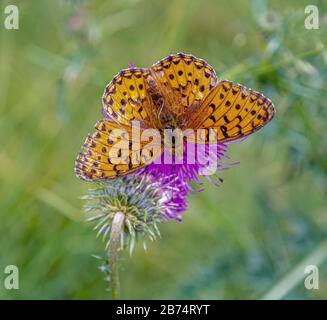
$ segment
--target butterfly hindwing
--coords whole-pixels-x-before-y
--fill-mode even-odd
[[[78,154],[75,164],[75,172],[77,176],[84,180],[91,181],[96,181],[112,179],[118,177],[128,174],[144,167],[150,163],[161,154],[161,147],[148,149],[145,143],[141,143],[136,139],[133,138],[131,127],[118,124],[104,119],[97,122],[95,126],[96,130],[93,134],[88,135],[83,147],[83,152]]]

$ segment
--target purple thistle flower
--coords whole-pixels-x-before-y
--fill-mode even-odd
[[[181,214],[187,210],[188,206],[188,201],[187,197],[189,193],[188,186],[187,182],[177,175],[172,174],[168,175],[157,175],[155,171],[145,170],[148,171],[139,174],[148,174],[153,181],[157,181],[161,185],[160,190],[162,197],[160,201],[163,208],[162,212],[168,220],[173,219],[177,221],[181,221]]]
[[[168,150],[165,149],[159,161],[155,161],[144,168],[137,174],[146,174],[151,176],[154,181],[161,181],[165,187],[163,188],[167,193],[168,201],[170,208],[175,208],[175,210],[167,210],[165,214],[167,218],[181,221],[181,217],[180,213],[184,212],[187,208],[187,195],[202,191],[199,187],[202,183],[200,177],[202,176],[216,186],[220,186],[223,181],[218,175],[219,171],[225,170],[232,165],[238,164],[238,162],[228,162],[229,158],[227,151],[228,143],[203,145],[204,153],[199,156],[197,151],[200,147],[196,144],[184,143],[184,153],[182,159],[178,161],[175,156],[170,154]],[[193,188],[192,184],[196,184],[197,188]],[[171,160],[167,164],[167,157]],[[193,161],[188,161],[191,157]]]

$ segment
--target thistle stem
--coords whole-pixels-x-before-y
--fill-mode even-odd
[[[112,221],[110,236],[110,241],[108,250],[109,252],[109,264],[110,268],[111,278],[112,299],[115,300],[119,298],[120,290],[119,272],[118,259],[118,252],[120,245],[120,241],[125,215],[121,212],[117,212],[114,217]]]

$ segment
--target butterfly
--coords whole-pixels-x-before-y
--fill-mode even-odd
[[[133,140],[132,123],[139,122],[141,132],[152,127],[162,133],[166,129],[179,129],[207,130],[216,129],[215,143],[222,143],[236,140],[247,136],[255,132],[264,126],[274,117],[275,111],[273,103],[262,94],[239,84],[235,84],[226,80],[219,80],[213,68],[205,61],[189,54],[178,53],[170,55],[154,64],[149,68],[142,68],[130,67],[119,72],[106,87],[102,99],[103,104],[102,111],[104,117],[95,124],[95,132],[88,135],[83,146],[83,152],[78,154],[75,164],[75,173],[79,178],[89,181],[98,181],[112,179],[123,176],[140,169],[146,166],[162,153],[163,148],[158,148],[155,155],[152,151],[144,152],[147,147],[145,142]],[[117,138],[120,142],[119,147],[114,142]],[[114,161],[122,158],[123,152],[125,161]]]

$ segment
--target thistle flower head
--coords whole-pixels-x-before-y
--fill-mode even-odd
[[[88,220],[98,222],[95,226],[98,236],[102,236],[106,240],[110,238],[111,224],[116,214],[121,212],[124,216],[121,237],[121,248],[125,244],[129,245],[130,252],[132,252],[136,239],[139,237],[145,247],[145,239],[155,240],[160,235],[158,224],[170,219],[180,220],[180,214],[187,209],[187,191],[182,181],[178,181],[177,177],[174,178],[173,184],[171,184],[172,180],[168,176],[157,179],[157,177],[148,173],[139,173],[116,179],[111,182],[99,183],[89,191],[88,195],[82,198],[88,201],[86,202],[85,209],[89,217]],[[109,239],[106,244],[109,246]]]

